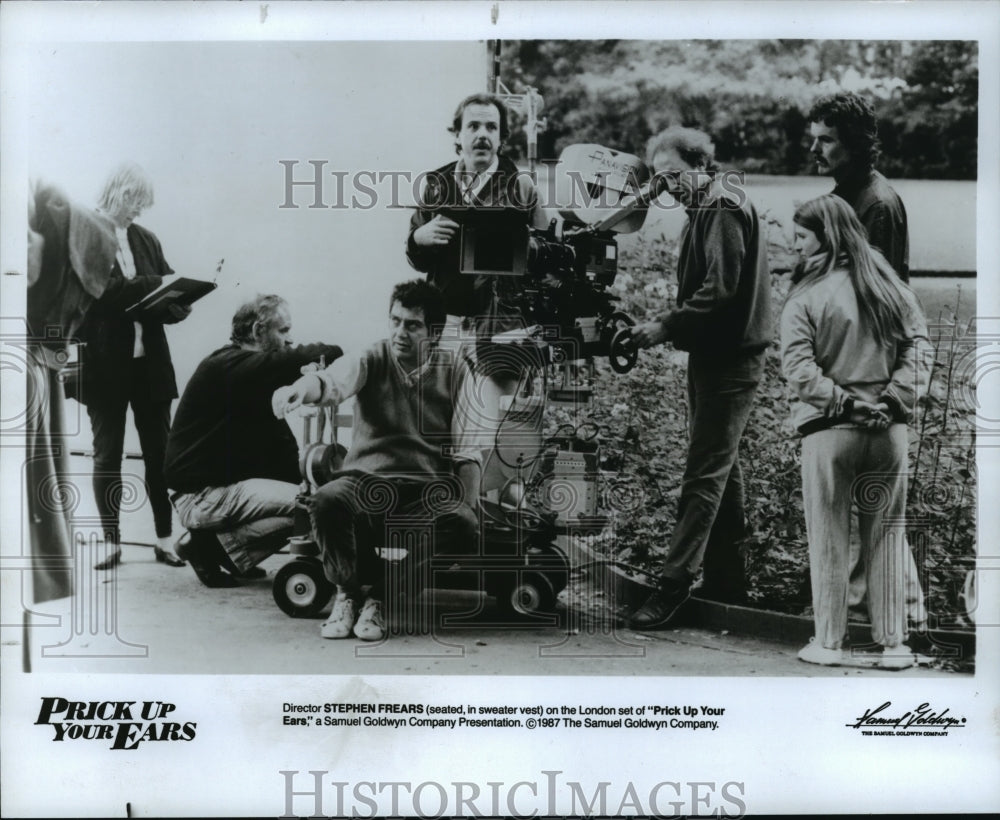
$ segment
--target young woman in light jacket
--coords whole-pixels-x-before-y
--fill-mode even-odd
[[[913,655],[905,645],[905,512],[908,444],[907,425],[928,382],[931,361],[925,320],[915,295],[898,278],[881,254],[868,244],[864,230],[850,206],[836,195],[825,195],[801,205],[795,215],[795,247],[800,256],[781,318],[782,370],[797,398],[792,409],[792,422],[802,437],[803,500],[809,545],[815,636],[798,655],[804,661],[833,666],[844,661],[842,643],[846,632],[851,504],[857,504],[873,638],[882,648],[879,666],[896,669],[912,666]]]

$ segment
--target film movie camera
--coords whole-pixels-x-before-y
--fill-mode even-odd
[[[539,184],[541,206],[554,215],[545,230],[526,226],[523,212],[516,209],[467,209],[448,213],[460,223],[460,269],[463,274],[514,277],[517,281],[502,289],[509,307],[518,310],[537,341],[548,347],[550,363],[607,356],[614,372],[625,373],[635,366],[638,354],[629,330],[635,320],[615,308],[616,296],[610,292],[618,272],[617,235],[634,232],[643,226],[650,202],[657,192],[648,167],[637,157],[598,145],[589,144],[567,146],[556,163],[544,167],[544,178]]]
[[[498,277],[511,285],[502,289],[529,329],[493,336],[494,343],[528,345],[539,354],[532,369],[546,370],[548,364],[564,367],[563,384],[536,395],[530,373],[524,374],[516,394],[509,397],[484,472],[484,486],[495,490],[480,500],[482,532],[479,554],[432,557],[421,576],[433,588],[482,590],[495,598],[502,616],[533,615],[551,610],[569,578],[569,561],[556,539],[570,530],[599,530],[604,523],[596,508],[600,456],[596,435],[563,430],[543,442],[541,432],[545,400],[574,401],[590,399],[590,387],[568,386],[571,362],[607,356],[614,371],[625,374],[636,364],[637,354],[629,329],[635,321],[615,307],[616,297],[610,292],[617,275],[617,236],[642,228],[654,192],[649,170],[637,157],[596,145],[573,145],[564,150],[554,167],[549,166],[543,188],[558,213],[543,230],[527,226],[524,212],[511,208],[456,209],[445,212],[462,226],[459,237],[460,270],[463,274]],[[294,558],[277,573],[273,585],[274,600],[287,615],[312,618],[323,611],[333,594],[310,534],[304,499],[339,471],[345,453],[336,432],[348,418],[327,407],[319,411],[315,432],[307,416],[300,468],[303,477],[302,508],[289,549]],[[390,546],[379,549],[389,567],[405,565]],[[412,580],[401,584],[412,593],[421,590]],[[561,497],[569,499],[568,506],[552,502]]]

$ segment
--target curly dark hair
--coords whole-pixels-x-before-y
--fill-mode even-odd
[[[499,113],[499,135],[501,143],[505,142],[509,134],[508,113],[506,106],[497,95],[486,93],[477,93],[468,96],[459,103],[454,114],[452,124],[448,130],[456,137],[456,150],[459,150],[457,139],[461,129],[464,112],[469,105],[493,105]]]
[[[870,166],[874,166],[879,154],[879,144],[877,124],[873,106],[868,100],[853,92],[848,91],[825,96],[817,100],[809,111],[808,118],[810,122],[822,123],[829,127],[835,127],[841,141],[847,149],[853,162]]]
[[[440,333],[443,329],[446,319],[446,313],[443,294],[437,286],[422,279],[415,279],[397,284],[393,289],[390,301],[390,310],[394,303],[399,303],[404,309],[422,309],[425,323],[432,333]]]

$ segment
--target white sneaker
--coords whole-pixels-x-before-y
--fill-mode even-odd
[[[843,660],[843,654],[841,649],[832,649],[824,647],[812,637],[809,643],[802,649],[798,653],[798,658],[803,661],[810,663],[827,666],[837,666],[841,664]]]
[[[321,627],[321,634],[323,638],[330,639],[346,638],[350,636],[358,616],[357,607],[353,599],[342,593],[340,593],[335,600],[330,617]]]
[[[915,659],[911,650],[904,645],[893,647],[884,647],[878,663],[878,668],[893,670],[900,670],[912,667],[915,663]]]
[[[376,641],[384,639],[386,634],[386,626],[382,609],[382,602],[374,598],[368,598],[365,602],[357,621],[354,625],[354,635],[360,639],[367,641]]]

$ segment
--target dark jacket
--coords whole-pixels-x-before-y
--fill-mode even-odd
[[[841,197],[852,207],[866,231],[870,244],[881,252],[902,280],[909,282],[909,259],[907,214],[901,199],[882,174],[872,169],[867,169],[861,173],[838,181],[833,193]]]
[[[104,294],[89,308],[80,336],[85,345],[81,351],[82,374],[81,379],[82,392],[81,401],[85,404],[103,397],[124,397],[129,390],[125,380],[134,352],[135,332],[133,320],[125,316],[125,310],[161,285],[164,277],[174,273],[165,260],[159,240],[151,231],[133,223],[127,230],[127,236],[134,259],[136,274],[135,279],[127,280],[116,262]],[[148,396],[155,401],[170,400],[178,396],[174,370],[162,322],[149,320],[141,323],[148,378]]]
[[[100,297],[110,281],[115,263],[117,244],[112,223],[105,217],[92,210],[81,208],[72,203],[56,188],[49,186],[36,191],[30,227],[43,238],[38,270],[29,270],[26,313],[31,338],[53,355],[47,355],[46,361],[56,369],[67,360],[65,349],[67,341],[76,341],[88,310],[96,298]]]
[[[460,240],[457,235],[447,246],[427,248],[418,246],[413,240],[413,233],[440,213],[457,221],[461,220],[460,210],[469,206],[464,201],[455,176],[457,161],[428,173],[419,209],[412,214],[406,249],[407,260],[413,268],[427,274],[427,280],[440,288],[444,294],[446,313],[458,316],[474,316],[488,311],[492,297],[492,277],[460,274]],[[520,173],[516,165],[506,157],[499,157],[497,170],[476,197],[473,206],[479,208],[512,207],[523,211],[526,225],[531,223],[537,203],[537,196],[534,185],[526,174]]]
[[[761,350],[771,343],[774,333],[770,296],[770,279],[766,253],[767,245],[755,208],[745,197],[738,201],[735,197],[710,195],[700,207],[688,209],[688,220],[682,232],[677,266],[678,284],[677,307],[663,318],[669,341],[680,350],[724,357]]]
[[[294,483],[300,482],[297,444],[286,422],[275,418],[271,408],[271,398],[275,390],[297,380],[302,366],[325,356],[327,365],[342,355],[341,347],[319,344],[314,344],[270,352],[250,351],[231,343],[215,351],[202,361],[188,383],[177,409],[168,437],[164,472],[168,487],[182,493],[196,492],[208,487],[226,486],[250,478],[267,478]]]

